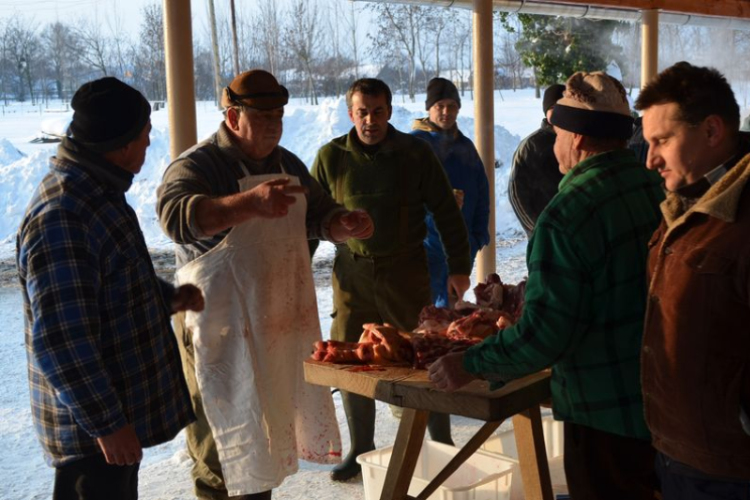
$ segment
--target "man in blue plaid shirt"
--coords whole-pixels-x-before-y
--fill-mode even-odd
[[[156,277],[135,213],[124,196],[144,162],[151,127],[149,102],[136,90],[112,77],[84,84],[73,97],[72,106],[75,111],[69,132],[50,161],[50,171],[35,191],[19,230],[17,241],[17,264],[24,297],[25,331],[32,412],[36,430],[48,462],[56,468],[53,499],[87,499],[128,500],[137,498],[137,475],[143,448],[170,440],[194,418],[170,321],[170,312],[203,309],[203,294],[191,284],[176,289]]]

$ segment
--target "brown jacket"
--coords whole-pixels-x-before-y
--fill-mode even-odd
[[[661,204],[664,220],[650,242],[649,272],[650,286],[642,352],[642,382],[646,420],[657,449],[672,458],[713,476],[750,480],[750,437],[743,432],[740,421],[740,404],[750,411],[750,187],[746,186],[750,177],[750,155],[746,155],[689,210],[680,216],[678,199],[672,194]]]

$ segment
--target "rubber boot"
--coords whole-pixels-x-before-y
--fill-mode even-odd
[[[358,455],[374,450],[375,406],[374,400],[345,391],[341,391],[342,401],[346,415],[351,439],[351,446],[348,454],[341,463],[333,468],[330,475],[331,479],[335,481],[346,481],[358,475],[361,471],[361,466],[356,460]]]
[[[434,441],[453,446],[455,445],[451,437],[450,415],[441,413],[431,412],[428,419],[427,427],[429,431],[431,439]]]

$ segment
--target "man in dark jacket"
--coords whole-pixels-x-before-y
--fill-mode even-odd
[[[23,290],[32,415],[40,442],[50,464],[56,468],[53,499],[137,499],[137,476],[143,448],[169,441],[194,418],[169,317],[171,312],[203,309],[202,293],[190,284],[176,289],[156,277],[136,216],[124,197],[144,161],[151,127],[149,103],[138,91],[111,77],[83,84],[71,100],[74,113],[68,136],[63,140],[47,174],[35,192],[19,230],[17,242],[17,265]]]
[[[626,146],[633,122],[622,84],[604,73],[576,73],[568,79],[564,97],[556,103],[551,119],[557,135],[554,150],[564,176],[558,192],[540,217],[528,246],[527,261],[529,272],[523,312],[519,322],[462,353],[445,355],[430,367],[430,377],[439,389],[453,390],[478,377],[499,383],[552,367],[551,389],[555,419],[564,421],[565,471],[571,498],[578,500],[653,500],[655,486],[654,453],[643,417],[639,357],[646,298],[645,270],[649,239],[659,220],[658,203],[664,198],[658,179],[649,173]]]
[[[558,162],[553,151],[555,140],[555,133],[549,122],[555,103],[562,97],[565,85],[553,84],[545,90],[543,98],[543,110],[545,117],[542,121],[540,128],[524,139],[519,145],[514,155],[508,190],[509,201],[518,219],[529,237],[541,213],[558,191],[558,186],[564,175],[559,170]]]
[[[411,134],[428,142],[448,175],[458,205],[461,210],[469,235],[471,263],[473,267],[476,255],[480,249],[489,243],[489,186],[483,163],[472,141],[462,134],[456,123],[461,103],[457,88],[450,80],[435,77],[428,84],[425,105],[429,117],[415,120]],[[427,213],[427,235],[424,242],[427,255],[433,303],[439,307],[451,307],[451,299],[448,295],[448,267],[442,241],[431,214]],[[433,440],[453,445],[448,416],[442,416],[432,413],[427,427]]]
[[[467,230],[444,169],[426,142],[396,130],[389,122],[392,112],[390,88],[380,80],[363,78],[353,83],[347,93],[348,114],[354,126],[348,134],[334,139],[320,149],[313,165],[312,174],[333,198],[350,210],[364,210],[372,216],[375,232],[368,240],[350,240],[337,246],[333,270],[334,307],[330,338],[340,341],[358,341],[365,323],[389,323],[406,332],[416,328],[420,310],[432,302],[424,244],[426,210],[431,212],[446,250],[448,271],[447,291],[460,299],[469,286],[470,260]],[[372,399],[342,391],[342,398],[353,445],[343,463],[332,470],[332,480],[349,480],[360,472],[361,467],[356,461],[357,455],[374,449],[375,404]]]
[[[663,71],[642,90],[635,107],[643,112],[644,137],[649,141],[648,168],[660,172],[669,194],[661,206],[663,219],[650,244],[649,267],[650,287],[642,350],[642,377],[646,420],[658,452],[657,467],[665,500],[747,498],[750,487],[750,337],[747,332],[750,318],[750,139],[738,131],[740,122],[739,109],[730,85],[718,71],[681,62]]]

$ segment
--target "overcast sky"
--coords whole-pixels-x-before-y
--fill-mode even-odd
[[[116,14],[124,30],[133,35],[137,34],[142,16],[141,13],[144,6],[152,4],[162,5],[162,0],[0,0],[0,17],[9,16],[15,12],[21,15],[28,20],[35,21],[41,25],[60,20],[71,22],[82,18],[100,23],[106,30]],[[194,29],[200,29],[198,22],[203,23],[206,17],[207,5],[207,0],[191,0],[191,11],[195,24]],[[214,0],[216,11],[229,12],[229,0]],[[238,5],[241,1],[247,5],[255,0],[235,0]]]

